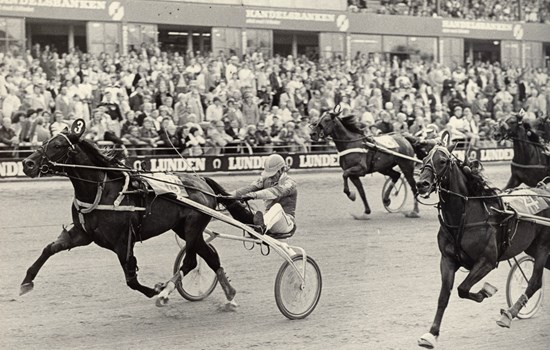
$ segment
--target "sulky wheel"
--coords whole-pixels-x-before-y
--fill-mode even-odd
[[[393,213],[400,212],[405,204],[408,197],[409,188],[404,179],[402,175],[397,181],[393,187],[390,192],[389,199],[391,202],[387,204],[383,202],[384,207],[388,212]],[[382,189],[382,199],[384,199],[384,195],[389,187],[392,185],[392,181],[390,177],[387,177]]]
[[[211,294],[215,288],[218,281],[215,273],[201,257],[197,255],[197,267],[181,279],[176,285],[178,292],[186,299],[190,301],[198,301],[202,300]],[[186,254],[186,247],[183,247],[176,258],[174,266],[174,273],[177,273],[181,267]],[[216,249],[210,244],[208,244],[214,251]]]
[[[284,316],[292,320],[305,318],[314,310],[320,298],[322,287],[322,281],[321,272],[317,264],[314,259],[308,256],[306,262],[305,285],[303,285],[300,277],[288,261],[285,261],[280,268],[275,281],[275,297],[278,308]],[[291,258],[298,270],[302,271],[303,267],[303,255],[296,255]]]
[[[506,287],[506,298],[508,306],[511,307],[516,301],[525,291],[527,287],[528,281],[533,271],[534,265],[534,259],[529,256],[524,256],[516,261],[518,262],[512,266],[508,275]],[[527,303],[516,316],[521,319],[527,319],[533,317],[541,307],[543,299],[543,288],[541,288],[531,297]]]

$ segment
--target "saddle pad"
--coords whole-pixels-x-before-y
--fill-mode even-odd
[[[374,137],[375,143],[380,146],[390,149],[396,149],[400,146],[399,145],[395,140],[394,138],[388,135],[381,135],[383,136],[378,136]]]
[[[550,195],[550,191],[540,188],[532,188],[528,189],[520,189],[514,190],[508,193],[518,197],[510,197],[504,196],[502,197],[505,204],[518,212],[531,215],[535,215],[548,208],[549,208],[548,202],[550,199],[546,199],[542,197],[538,197],[537,195],[543,195],[548,196]]]
[[[181,180],[178,176],[170,174],[160,173],[154,173],[150,176],[155,179],[147,178],[145,180],[154,191],[156,195],[169,194],[175,194],[177,199],[188,197],[188,194]]]

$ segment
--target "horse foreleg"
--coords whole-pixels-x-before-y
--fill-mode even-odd
[[[364,206],[364,211],[363,215],[359,216],[354,216],[355,219],[362,220],[368,219],[368,216],[371,212],[366,196],[361,180],[358,176],[350,176],[350,179],[356,188],[359,194]]]
[[[137,260],[133,252],[133,244],[129,247],[125,244],[121,244],[116,251],[117,255],[124,272],[127,286],[133,290],[137,290],[149,298],[150,298],[158,294],[159,291],[148,287],[141,284],[138,279],[137,272],[138,269],[137,264]]]
[[[479,292],[475,293],[470,292],[471,288],[482,279],[490,272],[494,269],[494,265],[485,259],[481,259],[475,264],[463,282],[459,285],[458,289],[458,293],[459,297],[472,300],[478,302],[482,302],[486,298],[490,297],[497,291],[495,287],[491,286],[489,283],[485,283],[481,290]]]
[[[457,267],[454,261],[447,257],[442,255],[440,263],[441,281],[442,282],[438,301],[438,306],[434,320],[429,332],[420,337],[417,344],[422,347],[430,348],[430,349],[435,347],[437,342],[437,338],[440,332],[440,328],[443,316],[449,301],[451,291],[453,287],[455,275]]]
[[[43,250],[40,256],[28,269],[25,277],[20,287],[20,295],[30,292],[33,289],[34,285],[33,281],[42,267],[51,256],[59,252],[70,249],[75,247],[88,245],[93,241],[88,237],[85,232],[73,226],[68,232],[64,227],[58,238],[53,242],[47,245]]]
[[[343,181],[344,187],[343,191],[346,195],[351,201],[355,201],[356,197],[355,193],[354,192],[350,192],[348,181],[348,177],[349,178],[348,174],[344,171],[343,177]]]
[[[497,322],[498,325],[502,327],[509,328],[513,319],[515,318],[528,301],[542,286],[542,278],[546,261],[548,258],[548,251],[540,249],[536,254],[533,271],[528,283],[525,293],[520,296],[513,306],[507,309],[501,309],[501,318]]]
[[[156,303],[156,306],[161,307],[167,304],[169,299],[169,295],[175,290],[177,283],[180,283],[182,276],[179,270],[167,283],[161,284],[157,284],[155,287],[155,291],[158,292]]]

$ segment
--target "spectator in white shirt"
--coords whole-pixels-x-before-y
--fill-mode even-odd
[[[206,110],[206,118],[205,116],[206,121],[210,122],[211,121],[217,121],[222,120],[224,113],[223,107],[221,101],[219,97],[215,96],[213,99],[213,103],[208,106]]]

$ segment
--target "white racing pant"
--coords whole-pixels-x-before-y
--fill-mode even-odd
[[[281,234],[289,233],[294,227],[294,219],[292,216],[285,213],[281,205],[278,203],[272,206],[264,215],[264,222],[266,226],[266,229],[272,233]]]

